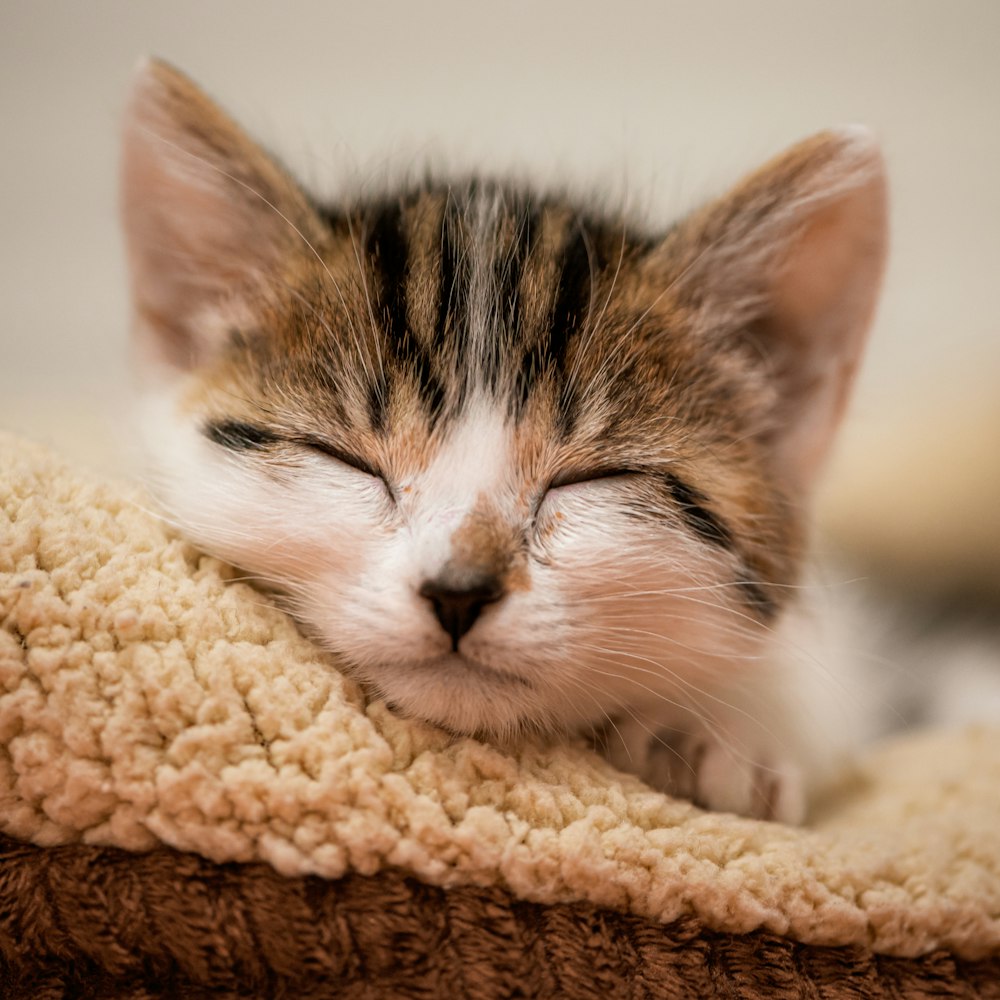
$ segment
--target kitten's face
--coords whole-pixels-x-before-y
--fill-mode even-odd
[[[126,140],[125,204],[140,343],[150,359],[145,424],[155,485],[166,509],[198,544],[280,587],[309,631],[400,710],[464,732],[510,733],[522,728],[600,723],[616,710],[684,699],[722,674],[749,671],[796,575],[802,533],[801,502],[840,412],[873,302],[882,246],[881,174],[870,142],[851,135],[818,137],[656,242],[564,203],[489,184],[426,187],[331,212],[318,209],[189,83],[160,65],[140,79]]]

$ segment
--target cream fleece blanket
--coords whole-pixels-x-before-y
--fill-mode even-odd
[[[160,842],[219,861],[265,860],[286,874],[372,873],[392,865],[434,884],[500,884],[525,899],[542,902],[585,900],[666,921],[692,912],[713,929],[738,933],[763,928],[813,944],[857,944],[908,957],[942,946],[974,959],[1000,949],[1000,730],[928,735],[888,746],[864,764],[843,796],[808,830],[703,812],[659,795],[580,748],[526,749],[517,756],[392,716],[381,703],[366,704],[360,690],[258,593],[234,580],[236,573],[179,540],[144,509],[140,492],[82,476],[39,447],[0,434],[0,830],[43,846],[75,841],[145,850]]]

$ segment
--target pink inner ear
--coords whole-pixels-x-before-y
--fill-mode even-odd
[[[249,244],[238,210],[219,181],[211,176],[212,168],[171,145],[171,141],[133,128],[126,134],[123,163],[123,209],[134,306],[138,320],[153,341],[150,345],[166,362],[184,367],[196,361],[206,345],[200,343],[194,325],[198,315],[217,298],[253,263],[253,255],[246,252]]]
[[[238,293],[240,286],[264,272],[283,265],[289,257],[304,250],[303,234],[317,242],[321,228],[299,189],[255,143],[190,81],[166,65],[153,62],[142,69],[136,79],[123,135],[122,208],[137,330],[144,352],[182,369],[198,363],[213,351],[218,330],[205,329],[201,319],[215,303]]]
[[[805,488],[815,477],[843,415],[877,301],[886,250],[886,203],[884,175],[877,167],[843,194],[809,214],[780,259],[769,293],[769,344],[782,385],[784,428],[777,439],[778,459],[785,472]]]
[[[864,337],[866,322],[873,307],[881,274],[884,251],[884,192],[867,186],[815,212],[789,245],[772,284],[770,298],[774,315],[780,326],[811,341],[819,352],[854,353],[853,339]]]

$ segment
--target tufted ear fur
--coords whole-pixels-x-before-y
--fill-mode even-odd
[[[184,75],[161,61],[148,60],[136,72],[124,125],[121,198],[136,331],[142,356],[183,371],[209,358],[222,336],[219,323],[210,320],[213,307],[240,297],[265,275],[273,278],[323,241],[323,229],[307,198],[281,167]]]
[[[816,134],[767,164],[726,195],[690,217],[667,238],[661,250],[679,264],[671,280],[712,333],[723,336],[724,344],[753,352],[763,362],[772,394],[764,435],[772,449],[775,471],[797,492],[811,486],[842,416],[875,309],[887,248],[887,196],[883,161],[876,141],[866,129],[854,127]]]

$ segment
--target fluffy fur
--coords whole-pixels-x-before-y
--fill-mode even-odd
[[[804,655],[789,666],[789,606],[803,560],[808,494],[842,413],[874,306],[885,248],[885,182],[877,146],[862,129],[823,133],[791,149],[722,198],[655,237],[561,199],[486,180],[422,184],[374,200],[319,206],[202,93],[170,67],[151,62],[138,74],[124,132],[123,200],[138,344],[145,377],[144,421],[153,483],[166,511],[194,541],[280,590],[303,625],[400,711],[461,732],[507,739],[527,729],[592,731],[616,762],[711,807],[794,820],[803,812],[802,774],[830,752]]]

